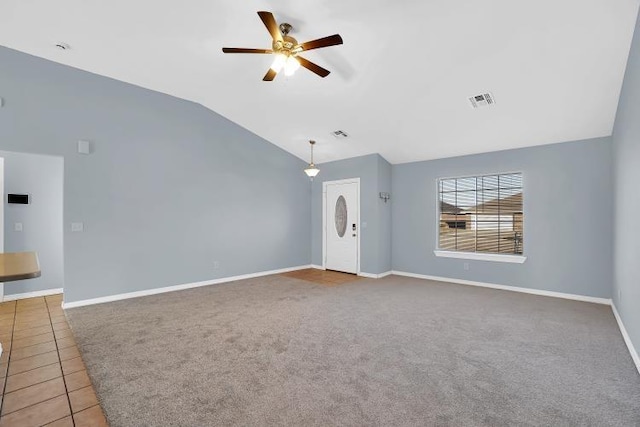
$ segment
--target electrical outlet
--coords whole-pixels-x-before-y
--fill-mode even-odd
[[[23,223],[19,222],[16,222],[14,225],[14,231],[18,232],[22,232],[23,230]]]
[[[71,223],[71,231],[74,232],[83,232],[84,230],[84,224],[81,222],[73,222],[75,223]]]
[[[214,269],[218,269],[220,265],[219,261],[214,261],[213,263],[213,267]]]
[[[467,262],[466,261],[463,265],[464,270],[469,270],[469,263]]]

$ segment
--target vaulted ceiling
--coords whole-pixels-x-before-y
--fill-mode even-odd
[[[605,136],[611,133],[640,0],[456,0],[354,1],[332,0],[292,1],[187,0],[180,2],[152,0],[3,0],[0,5],[0,45],[182,98],[198,102],[303,159],[308,159],[308,139],[315,139],[317,163],[378,152],[392,163],[398,163]],[[221,46],[270,48],[270,36],[255,12],[259,10],[272,11],[278,22],[289,22],[294,28],[292,35],[302,42],[339,32],[345,45],[310,51],[304,56],[333,72],[324,80],[302,68],[292,77],[279,76],[271,83],[261,81],[273,59],[268,55],[224,55]],[[496,105],[472,110],[467,97],[489,91],[496,99]],[[336,140],[329,132],[343,129],[350,137]],[[72,47],[64,52],[54,47],[61,41]]]

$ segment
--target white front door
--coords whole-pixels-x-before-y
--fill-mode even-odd
[[[325,183],[326,187],[325,210],[325,247],[326,255],[325,268],[333,270],[356,274],[358,273],[359,229],[359,181],[342,183],[338,182],[333,183],[329,182]]]

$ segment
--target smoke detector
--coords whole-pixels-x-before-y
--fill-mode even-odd
[[[474,109],[476,108],[488,106],[495,104],[495,100],[493,95],[489,92],[473,96],[468,98],[471,105]]]
[[[348,134],[345,132],[341,130],[335,130],[337,131],[332,131],[331,134],[333,136],[337,139],[343,139],[348,137]]]

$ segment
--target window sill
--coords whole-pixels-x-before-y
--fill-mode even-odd
[[[525,262],[527,258],[526,256],[516,255],[495,254],[487,253],[461,252],[438,250],[434,250],[434,254],[438,257],[464,259],[511,263],[517,263],[521,264]]]

